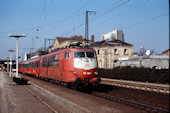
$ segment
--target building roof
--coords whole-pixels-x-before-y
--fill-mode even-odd
[[[162,54],[165,54],[169,52],[170,50],[170,49],[168,49],[164,51],[163,50]]]
[[[119,40],[109,40],[111,41],[102,40],[104,41],[100,41],[92,43],[90,46],[94,47],[98,47],[101,46],[99,47],[104,46],[133,46],[133,45]]]
[[[70,38],[66,37],[56,37],[56,41],[57,39],[59,43],[66,41],[85,41],[85,37],[84,39],[83,36],[74,36]]]

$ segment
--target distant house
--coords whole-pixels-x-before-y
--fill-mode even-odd
[[[170,55],[169,52],[170,54],[170,49],[166,49],[168,50],[163,51],[161,55],[164,55],[169,56]]]
[[[71,46],[71,45],[74,46],[78,45],[79,46],[85,46],[87,41],[85,40],[87,39],[83,38],[83,36],[75,36],[71,37],[70,38],[68,37],[56,37],[56,38],[54,42],[53,47],[52,45],[49,49],[49,52],[51,52],[57,49],[62,48],[67,48]]]
[[[103,41],[99,41],[97,42],[91,43],[90,47],[94,48],[96,51],[98,62],[98,67],[101,68],[110,69],[114,68],[114,64],[117,60],[118,58],[123,57],[129,57],[133,55],[133,45],[127,43],[119,40],[112,40],[108,41],[104,40]]]

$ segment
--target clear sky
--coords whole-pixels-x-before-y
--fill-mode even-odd
[[[169,0],[0,0],[0,59],[5,59],[6,56],[9,56],[8,49],[16,49],[16,39],[7,36],[10,34],[26,34],[26,38],[19,38],[19,53],[20,57],[24,51],[29,52],[29,50],[24,48],[39,48],[44,47],[44,38],[55,39],[55,37],[70,37],[76,35],[84,35],[85,23],[85,11],[96,11],[95,15],[93,14],[89,15],[89,38],[93,33],[95,36],[95,41],[101,41],[101,35],[112,31],[116,29],[122,29],[125,35],[125,42],[132,44],[135,52],[139,51],[140,47],[147,49],[155,50],[156,53],[160,53],[165,50],[169,48]]]

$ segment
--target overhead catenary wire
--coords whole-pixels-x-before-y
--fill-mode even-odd
[[[128,25],[124,27],[125,29],[136,26],[136,25],[140,25],[141,24],[152,20],[156,20],[157,19],[165,16],[170,14],[169,12],[167,13],[166,13],[153,17],[146,19],[136,23]]]
[[[38,38],[41,31],[40,29],[42,28],[39,26],[43,26],[45,21],[47,18],[49,12],[52,5],[53,0],[50,0],[49,4],[48,1],[48,0],[44,2],[44,4],[41,16],[39,22],[38,26],[37,27],[37,38]]]
[[[128,3],[130,0],[126,0],[126,1],[115,6],[105,11],[99,15],[97,16],[92,20],[90,21],[93,21],[100,18],[102,16],[108,13],[110,13],[111,10],[114,10]]]
[[[97,16],[99,18],[99,16],[101,16],[107,13],[106,12],[107,10],[113,10],[115,8],[119,7],[127,3],[126,2],[129,2],[129,0],[127,0],[121,4],[119,4],[116,6],[113,7],[112,5],[114,5],[121,2],[120,1],[122,1],[122,0],[119,0],[118,2],[115,2],[112,4],[104,8],[97,11],[102,11],[102,10],[106,10],[106,11],[104,11],[104,13],[102,13],[102,15],[101,14],[99,16]],[[62,36],[65,34],[65,35],[70,34],[71,32],[75,32],[78,28],[83,27],[85,25],[84,23],[81,23],[80,25],[76,26],[70,30],[64,33],[62,33]],[[88,4],[89,1],[86,2],[83,6],[84,6],[74,12],[76,13],[76,11],[77,11],[83,8],[84,7]],[[83,14],[84,12],[79,14]],[[70,18],[66,18],[66,20]],[[79,15],[78,13],[76,16]],[[71,16],[68,16],[68,17],[71,17]],[[62,23],[59,23],[62,24]],[[52,28],[55,29],[55,28]],[[59,26],[59,24],[58,25]],[[107,9],[107,10],[106,9]],[[74,14],[74,13],[73,13]]]
[[[107,21],[111,20],[112,18],[112,20],[117,18],[123,15],[124,14],[126,14],[135,9],[138,8],[148,2],[150,0],[147,0],[143,2],[134,6],[134,7],[128,9],[124,11],[120,14],[120,12],[118,15],[114,15],[102,21],[101,22],[94,25],[92,26],[95,27],[104,23]]]
[[[38,29],[38,36],[40,34],[39,31],[40,33],[40,28],[49,27],[47,26],[55,25],[57,22],[56,21],[49,24],[43,25],[41,25],[42,21],[43,21],[45,20],[41,18],[43,18],[43,11],[44,13],[45,9],[48,9],[48,11],[45,12],[48,12],[49,10],[49,6],[48,8],[45,7],[47,7],[46,3],[47,5],[47,1],[46,1],[43,6],[43,8],[41,16],[37,27],[25,29],[19,30],[10,31],[11,32],[24,31],[34,31],[32,30],[37,31]],[[70,19],[71,18],[76,17],[74,16],[78,16],[84,13],[85,12],[76,13],[85,7],[89,4],[90,0],[89,0],[78,9],[70,15],[64,19],[57,21],[59,22],[58,26],[64,22]],[[112,4],[110,5],[105,7],[105,8],[98,10],[99,11],[105,10],[108,9],[110,10],[114,8],[112,5],[114,4]],[[113,3],[115,4],[120,2],[121,1],[123,0],[118,0],[120,1]],[[10,32],[8,31],[4,31],[6,32],[0,32],[1,33],[5,33]],[[103,15],[106,14],[105,12],[100,15],[101,16]],[[78,25],[78,27],[83,25],[80,25],[82,24]],[[121,5],[125,4],[123,3],[124,4],[119,4]],[[45,16],[44,16],[45,18],[47,17]],[[99,17],[100,16],[96,17],[99,18]],[[76,28],[77,30],[77,25]],[[126,0],[128,1],[130,0]],[[47,15],[46,13],[45,15]]]
[[[74,27],[72,28],[74,29],[69,30],[62,34],[68,34],[74,31],[79,29],[80,28],[84,26],[84,23],[82,23]],[[29,28],[27,29],[17,30],[4,32],[0,32],[1,33],[15,32],[22,31],[28,31],[35,30],[36,32],[37,28]],[[103,21],[98,24],[99,25],[105,22],[106,21]],[[123,14],[127,13],[128,11],[127,9],[124,13],[123,11]],[[130,25],[123,27],[124,28],[130,27]],[[108,10],[109,9],[113,9],[111,8],[103,8]],[[135,9],[135,6],[134,8],[128,10],[133,11],[131,10]],[[103,15],[102,14],[104,15],[105,14],[103,13],[99,15]],[[136,5],[136,9],[138,6],[139,5]],[[99,10],[97,11],[103,11],[101,10],[103,9]],[[78,10],[80,11],[80,7]],[[122,15],[118,15],[116,16],[120,16]],[[87,3],[90,1],[85,2]],[[98,17],[99,16],[95,17],[98,18]],[[150,0],[145,0],[148,1]],[[115,15],[114,18],[116,17]],[[85,4],[84,6],[86,6]],[[99,14],[99,12],[97,13]],[[120,1],[121,1],[122,0],[120,0]],[[45,7],[45,6],[44,5],[44,7]],[[105,11],[104,10],[104,12],[105,12]],[[78,14],[78,13],[77,12],[77,14]],[[110,19],[111,19],[111,18],[110,17]],[[108,18],[108,20],[109,20],[109,19]],[[93,21],[93,20],[92,19],[92,21]],[[95,24],[95,26],[96,26],[96,25]],[[132,26],[132,25],[131,24],[131,26]],[[41,26],[40,25],[40,27],[41,27]],[[39,29],[38,28],[38,30],[39,30]]]
[[[41,25],[41,24],[44,19],[41,18],[47,17],[45,16],[43,17],[43,13],[44,13],[47,6],[47,1],[45,2],[44,3],[42,12],[40,18],[39,22],[37,26],[37,27],[25,29],[19,30],[10,31],[0,32],[1,33],[13,32],[24,31],[28,31],[37,30],[38,28],[38,34],[39,36],[40,28],[42,28],[54,25],[58,23],[59,23],[58,26],[59,26],[65,22],[66,21],[70,19],[71,18],[75,17],[76,16],[83,15],[84,11],[79,13],[76,12],[78,12],[89,4],[90,0],[89,0],[84,4],[80,7],[80,8],[75,11],[70,15],[64,19],[60,20],[56,22],[57,21],[44,25],[45,24]],[[106,8],[98,10],[99,11],[101,11],[107,9],[111,7],[114,7],[110,5],[106,7]],[[123,0],[119,0],[119,2],[121,1]],[[77,30],[77,25],[76,28]],[[46,12],[48,12],[47,10]]]
[[[53,25],[55,27],[52,27],[48,32],[47,30],[47,34],[50,30],[51,32],[51,29],[54,30],[58,27],[65,23],[67,21],[74,17],[79,16],[81,14],[83,14],[79,11],[83,10],[82,9],[88,5],[91,0],[89,0],[86,2],[79,8],[75,11],[65,18],[61,20],[58,21],[59,23],[54,22],[49,24],[49,25]],[[80,12],[78,13],[76,12]],[[57,25],[56,26],[56,24],[57,24]]]
[[[110,8],[104,8],[103,11],[104,9],[105,10],[103,13],[102,13],[92,20],[90,21],[93,21],[108,13],[110,11],[114,9],[119,8],[119,7],[124,5],[128,3],[130,0],[126,0],[126,1],[113,7],[113,6]],[[66,35],[72,32],[85,25],[83,22],[82,24],[81,24],[78,26],[77,26],[71,30],[66,33]],[[98,10],[98,11],[102,11],[102,10]],[[121,1],[122,0],[120,0],[120,1]],[[118,1],[118,3],[119,3],[119,2]],[[108,9],[106,10],[105,9]]]
[[[169,13],[165,13],[154,17],[148,18],[144,20],[140,21],[136,23],[125,26],[124,29],[126,29],[137,26],[138,25],[142,24],[149,21],[158,19],[165,16],[169,15],[170,13],[168,12]],[[100,35],[98,34],[96,37],[98,37]]]

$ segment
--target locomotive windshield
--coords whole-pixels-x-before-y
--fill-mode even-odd
[[[90,58],[94,58],[94,52],[86,52],[87,57]]]
[[[95,57],[94,52],[74,52],[74,58],[86,58],[84,57],[93,58]]]

